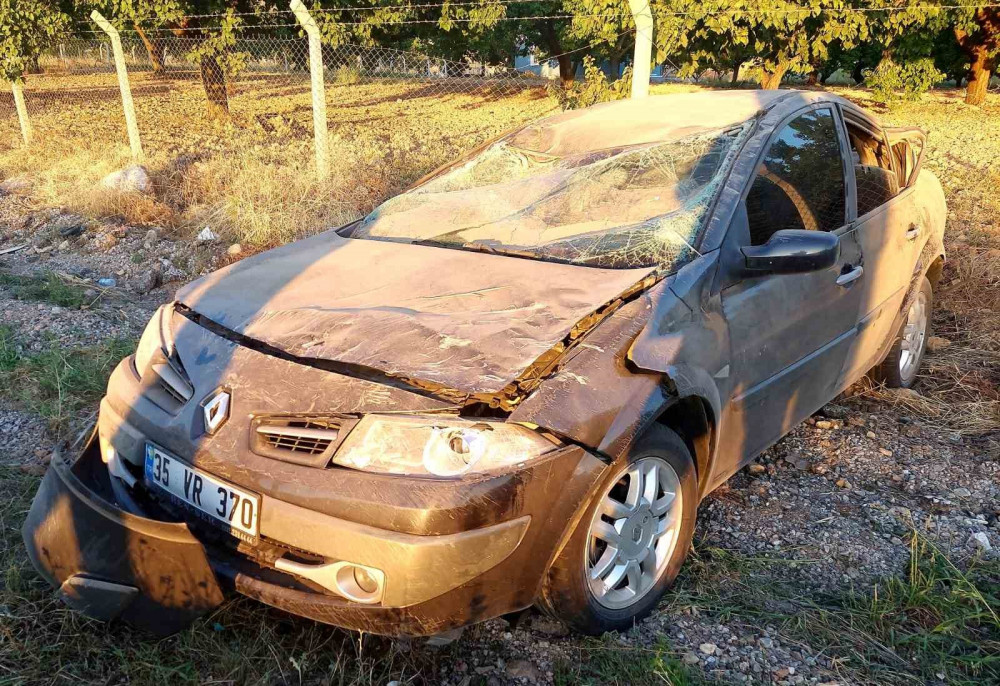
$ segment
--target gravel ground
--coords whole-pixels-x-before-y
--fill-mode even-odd
[[[994,443],[930,425],[892,404],[847,394],[799,427],[702,502],[695,549],[718,548],[770,563],[762,568],[765,582],[793,584],[802,595],[870,589],[880,578],[904,573],[910,557],[909,535],[915,528],[959,563],[973,555],[997,556],[1000,549],[1000,467]],[[224,259],[225,245],[201,246],[189,241],[172,241],[145,228],[88,221],[58,211],[33,209],[23,197],[0,194],[0,249],[28,242],[29,248],[0,257],[0,270],[18,274],[65,273],[93,284],[94,300],[90,309],[75,310],[16,300],[0,287],[0,323],[16,331],[19,345],[33,351],[53,341],[70,348],[117,336],[137,336],[152,311],[181,283]],[[685,665],[701,667],[706,677],[726,683],[759,682],[790,684],[846,683],[822,646],[793,641],[775,627],[709,616],[682,599],[691,582],[682,580],[680,592],[669,594],[659,610],[642,625],[611,640],[636,651],[665,644]],[[562,664],[575,662],[586,646],[557,623],[530,611],[517,623],[497,619],[467,630],[437,668],[436,680],[444,684],[553,682]],[[47,461],[53,441],[42,418],[0,404],[0,463],[37,469]],[[82,232],[67,239],[61,232],[76,222],[86,225]],[[102,277],[116,278],[116,288],[100,289],[95,282]],[[931,159],[952,164],[938,152]],[[159,271],[159,277],[149,282],[150,271]]]

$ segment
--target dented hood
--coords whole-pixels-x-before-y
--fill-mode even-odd
[[[653,269],[599,269],[387,241],[346,239],[331,231],[241,261],[196,281],[178,292],[177,299],[195,312],[235,332],[295,356],[359,365],[397,376],[431,382],[469,393],[496,393],[526,370],[537,358],[564,339],[576,323],[648,275]]]

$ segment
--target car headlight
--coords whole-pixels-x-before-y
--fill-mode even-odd
[[[171,347],[170,326],[173,310],[172,303],[160,307],[154,314],[140,338],[134,357],[134,361],[137,373],[142,377],[153,361],[158,357],[169,357]]]
[[[337,451],[333,459],[334,464],[359,470],[390,474],[436,476],[446,477],[518,466],[555,449],[557,445],[531,429],[515,424],[422,416],[368,415],[352,430]]]

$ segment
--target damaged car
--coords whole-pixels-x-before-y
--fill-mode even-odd
[[[624,629],[651,612],[677,575],[690,545],[701,499],[866,373],[893,387],[914,384],[927,340],[933,292],[943,265],[944,194],[935,176],[921,168],[926,138],[919,130],[885,128],[859,107],[833,94],[789,91],[729,91],[656,96],[556,114],[501,137],[423,179],[357,222],[243,260],[191,283],[153,316],[134,353],[114,369],[91,436],[54,457],[23,527],[31,562],[69,605],[95,618],[124,620],[161,635],[179,630],[235,592],[318,622],[385,635],[433,635],[535,606],[584,634]]]

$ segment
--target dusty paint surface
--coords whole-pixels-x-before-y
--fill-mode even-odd
[[[394,375],[418,378],[470,393],[497,392],[568,334],[581,319],[651,273],[652,269],[623,270],[597,269],[393,242],[346,239],[329,232],[246,260],[194,282],[177,295],[181,303],[229,329],[299,357],[358,364]]]

